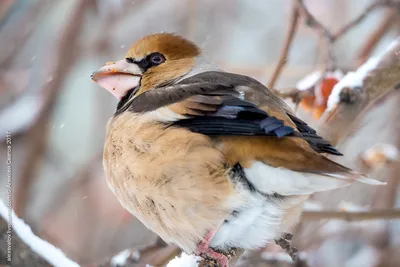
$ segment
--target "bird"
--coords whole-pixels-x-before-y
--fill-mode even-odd
[[[213,259],[222,267],[230,266],[226,252],[231,248],[252,249],[260,248],[283,235],[299,222],[304,202],[314,193],[344,187],[356,182],[377,185],[381,183],[328,159],[326,155],[343,155],[305,122],[297,117],[286,103],[258,81],[248,76],[227,72],[208,60],[201,49],[193,42],[173,33],[156,33],[144,37],[133,44],[123,59],[107,63],[92,74],[91,79],[118,99],[116,110],[107,123],[103,155],[103,165],[108,186],[122,205],[148,228],[159,235],[164,241],[178,245],[185,252]]]

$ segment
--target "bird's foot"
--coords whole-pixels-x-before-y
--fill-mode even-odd
[[[211,259],[215,261],[218,265],[220,267],[229,267],[229,260],[227,256],[221,253],[215,251],[209,246],[212,238],[214,236],[215,232],[210,232],[205,236],[204,240],[199,243],[196,249],[195,254],[202,257]]]

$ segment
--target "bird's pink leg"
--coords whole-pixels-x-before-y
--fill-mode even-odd
[[[198,245],[196,249],[195,254],[200,256],[204,255],[212,259],[216,260],[220,267],[229,267],[229,262],[228,257],[220,253],[216,252],[209,246],[212,238],[214,236],[215,232],[216,231],[211,231],[204,237],[204,241],[201,241]]]

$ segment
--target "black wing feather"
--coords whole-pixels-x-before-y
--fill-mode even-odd
[[[186,100],[216,107],[217,111],[198,110],[194,109],[199,115],[174,122],[171,126],[185,127],[195,132],[210,135],[263,136],[290,137],[294,136],[306,140],[314,150],[320,153],[327,153],[338,155],[343,155],[317,134],[315,130],[306,123],[295,116],[285,102],[271,92],[263,85],[254,79],[246,76],[223,72],[209,71],[185,79],[176,84],[163,87],[161,91],[156,88],[148,91],[132,99],[129,110],[137,113],[155,110],[160,107]],[[260,109],[253,103],[259,100],[264,104],[275,106],[288,115],[295,125],[295,128],[285,125],[284,122]],[[237,89],[241,86],[248,88],[245,101]]]
[[[268,113],[256,107],[253,103],[238,98],[228,97],[222,101],[221,106],[216,112],[211,112],[204,116],[194,116],[193,118],[176,121],[171,125],[189,128],[191,131],[208,135],[221,135],[230,136],[234,135],[255,136],[274,136],[278,137],[291,136],[295,136],[296,132],[294,128],[287,126],[285,126],[283,121],[268,115]]]
[[[295,124],[298,130],[304,138],[311,145],[314,150],[320,153],[327,153],[342,156],[343,154],[341,153],[328,142],[321,137],[316,134],[318,133],[305,122],[295,116],[291,114],[287,114],[290,118]]]

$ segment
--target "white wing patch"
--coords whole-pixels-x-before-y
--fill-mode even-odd
[[[152,111],[145,114],[143,115],[146,116],[150,119],[153,119],[159,121],[168,122],[172,122],[187,118],[186,116],[179,114],[171,110],[167,107],[162,107]]]

